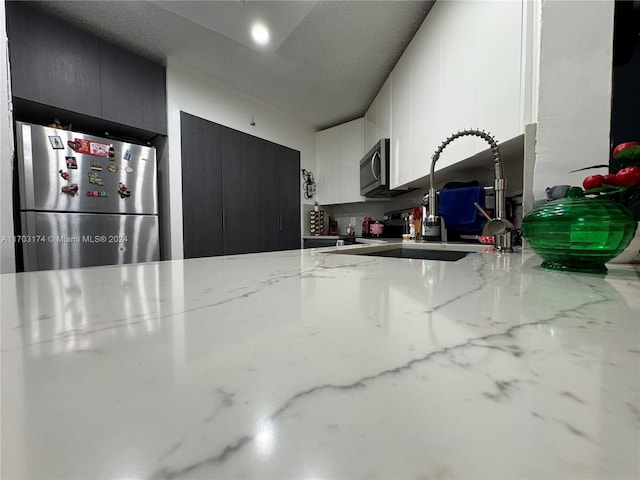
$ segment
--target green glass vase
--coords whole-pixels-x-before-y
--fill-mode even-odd
[[[542,267],[551,270],[570,271],[594,273],[603,273],[607,271],[605,263],[622,252],[633,238],[637,225],[630,210],[623,206],[606,199],[585,197],[581,188],[573,187],[568,190],[566,198],[555,200],[533,210],[527,214],[523,221],[522,230],[523,236],[532,248],[543,260]]]

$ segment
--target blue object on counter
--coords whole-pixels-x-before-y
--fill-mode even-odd
[[[450,189],[448,190],[444,189],[440,191],[439,202],[439,214],[444,218],[447,229],[452,230],[468,232],[479,232],[485,220],[479,214],[473,203],[476,202],[484,209],[486,208],[485,201],[485,192],[483,186],[473,186],[473,187]]]

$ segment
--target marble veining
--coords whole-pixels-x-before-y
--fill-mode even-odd
[[[528,252],[500,256],[484,250],[454,263],[336,254],[318,249],[0,276],[2,291],[2,478],[311,478],[640,478],[640,266],[612,264],[606,277],[542,271],[539,258]]]

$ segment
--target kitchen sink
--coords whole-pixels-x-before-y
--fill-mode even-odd
[[[467,244],[427,243],[395,243],[384,245],[362,245],[339,247],[327,251],[327,253],[372,256],[394,258],[401,258],[444,261],[457,261],[475,252],[486,250],[487,247],[483,245]]]
[[[372,256],[415,259],[434,260],[447,261],[456,261],[461,259],[473,252],[442,250],[412,249],[404,248],[396,248],[370,252],[356,253],[353,254]]]

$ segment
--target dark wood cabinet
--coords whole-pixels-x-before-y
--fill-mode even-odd
[[[182,112],[181,117],[182,140],[183,205],[184,258],[229,254],[249,253],[300,248],[300,189],[299,175],[300,155],[298,151],[256,137]],[[202,167],[202,162],[212,167]],[[198,211],[201,215],[194,215],[193,211]]]
[[[59,24],[35,8],[26,5],[22,2],[6,2],[7,30],[9,41],[11,75],[13,96],[56,107],[93,116],[99,116],[101,111],[99,39],[75,28],[63,22]]]
[[[300,170],[300,152],[289,148],[281,150],[278,155],[279,160],[278,165],[278,173],[280,225],[277,250],[284,250],[300,248],[301,239],[300,232],[300,221],[301,217],[300,208],[300,187],[301,183]]]
[[[285,187],[280,183],[279,170],[282,153],[286,148],[274,143],[242,133],[242,140],[246,145],[250,145],[250,150],[246,158],[247,165],[251,165],[249,175],[252,192],[249,196],[252,211],[251,222],[253,226],[255,251],[272,251],[281,249],[279,241],[282,213],[280,209],[280,190]]]
[[[221,145],[222,167],[222,189],[224,222],[223,223],[223,236],[224,254],[249,253],[259,251],[254,222],[258,214],[258,179],[255,173],[256,159],[253,153],[257,143],[254,138],[238,131],[222,127]]]
[[[258,166],[256,173],[259,180],[260,198],[259,208],[260,214],[256,221],[256,230],[260,236],[259,241],[263,251],[270,251],[281,250],[279,240],[281,224],[280,220],[282,215],[279,202],[280,190],[287,187],[281,184],[279,174],[281,158],[285,147],[260,139],[258,140],[254,154],[257,159]],[[297,189],[295,194],[300,195]]]
[[[101,104],[102,118],[118,123],[129,125],[164,134],[167,132],[165,70],[163,66],[141,57],[109,43],[102,41],[100,45],[100,54]]]
[[[143,131],[167,135],[165,70],[163,66],[107,42],[58,18],[48,15],[28,2],[13,2],[6,2],[12,90],[12,95],[17,99],[43,105],[43,115],[49,115],[51,106],[69,113],[100,119],[111,123],[124,125]],[[19,100],[17,109],[22,104]]]
[[[283,250],[300,248],[300,156],[298,151],[261,139],[257,154],[260,164],[259,177],[261,181],[260,187],[263,194],[261,200],[264,211],[264,217],[259,228],[266,233],[262,240],[263,250]]]
[[[181,117],[182,140],[181,144],[182,170],[183,226],[184,258],[193,258],[219,255],[223,255],[222,232],[223,219],[222,214],[222,168],[220,144],[221,130],[220,126],[182,112]]]

